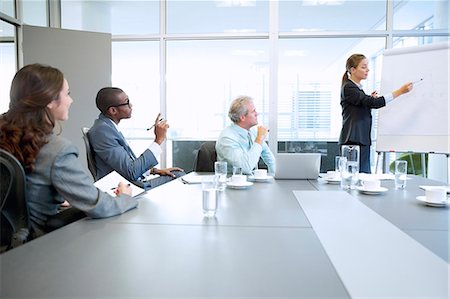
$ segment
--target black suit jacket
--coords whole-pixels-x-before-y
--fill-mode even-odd
[[[371,130],[372,120],[371,109],[373,108],[377,109],[386,105],[385,97],[380,97],[376,98],[365,94],[364,91],[359,88],[357,84],[350,80],[346,80],[341,89],[341,100],[343,123],[339,141],[340,144],[371,145]]]

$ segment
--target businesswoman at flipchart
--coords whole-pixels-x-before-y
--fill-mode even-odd
[[[18,71],[14,77],[11,85],[9,110],[0,116],[0,147],[14,155],[21,163],[24,168],[27,179],[28,202],[33,238],[46,233],[46,222],[49,216],[57,214],[59,205],[66,200],[74,207],[85,212],[89,216],[93,218],[107,217],[120,214],[137,206],[137,201],[131,197],[131,190],[129,186],[120,182],[116,191],[117,197],[113,197],[97,189],[93,184],[93,180],[87,173],[78,159],[78,150],[72,143],[54,133],[55,122],[67,120],[69,116],[69,107],[73,101],[70,95],[68,83],[62,72],[53,67],[37,64],[33,64],[24,67]]]
[[[369,70],[367,58],[361,54],[353,54],[347,59],[345,72],[342,79],[341,94],[341,100],[343,123],[339,140],[340,145],[360,145],[360,172],[370,173],[370,153],[372,120],[371,109],[377,109],[383,107],[395,98],[410,91],[414,85],[410,82],[405,84],[393,92],[383,96],[379,96],[375,90],[371,95],[366,95],[362,88],[361,81],[367,78]]]

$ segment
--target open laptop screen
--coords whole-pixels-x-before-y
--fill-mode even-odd
[[[276,155],[276,168],[275,179],[317,179],[320,171],[321,153],[280,153]]]

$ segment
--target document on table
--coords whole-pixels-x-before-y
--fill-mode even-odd
[[[101,190],[111,195],[112,196],[117,196],[114,192],[119,183],[119,182],[123,182],[130,185],[130,186],[132,190],[132,196],[134,197],[146,191],[144,189],[137,186],[125,179],[125,178],[115,171],[112,171],[112,172],[102,178],[94,183],[95,186]]]
[[[211,179],[215,176],[213,175],[199,175],[191,173],[190,173],[180,178],[183,183],[188,184],[200,184],[204,178],[209,178]]]

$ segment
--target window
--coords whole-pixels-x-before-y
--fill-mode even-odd
[[[11,83],[12,80],[16,71],[16,56],[15,45],[14,43],[15,39],[14,26],[0,20],[0,51],[1,55],[0,64],[0,113],[7,112],[9,105],[9,95]]]
[[[48,26],[47,8],[47,4],[45,0],[26,0],[22,1],[21,0],[23,12],[23,22],[29,25],[42,26]]]
[[[386,26],[386,1],[361,1],[333,0],[304,0],[302,1],[279,1],[279,8],[280,32],[307,32],[349,30],[354,31],[375,30],[385,30]]]
[[[16,17],[15,10],[15,4],[14,6],[15,1],[13,0],[3,0],[1,1],[0,2],[0,12],[1,12],[11,17]]]
[[[121,1],[119,0],[111,1],[69,0],[61,0],[62,20],[62,27],[68,29],[73,29],[111,33],[115,35],[124,35],[155,34],[159,32],[159,1]]]
[[[268,32],[269,26],[269,0],[239,0],[241,1],[229,0],[199,1],[189,1],[167,0],[167,32],[171,34],[190,33],[245,33]]]
[[[131,119],[124,120],[120,122],[121,128],[128,138],[133,139],[148,139],[150,133],[145,129],[152,125],[160,109],[159,66],[159,42],[114,42],[112,46],[112,85],[121,88],[129,97],[133,110]]]
[[[256,107],[259,114],[259,121],[265,123],[268,119],[268,40],[219,40],[217,41],[168,41],[167,60],[167,116],[170,121],[172,135],[171,138],[195,138],[199,139],[208,138],[217,138],[221,130],[230,123],[228,116],[229,105],[233,99],[240,95],[247,95],[254,98]]]
[[[420,1],[416,0],[394,0],[394,22],[393,26],[395,30],[421,30],[444,29],[449,29],[449,4],[448,0],[424,0]]]

